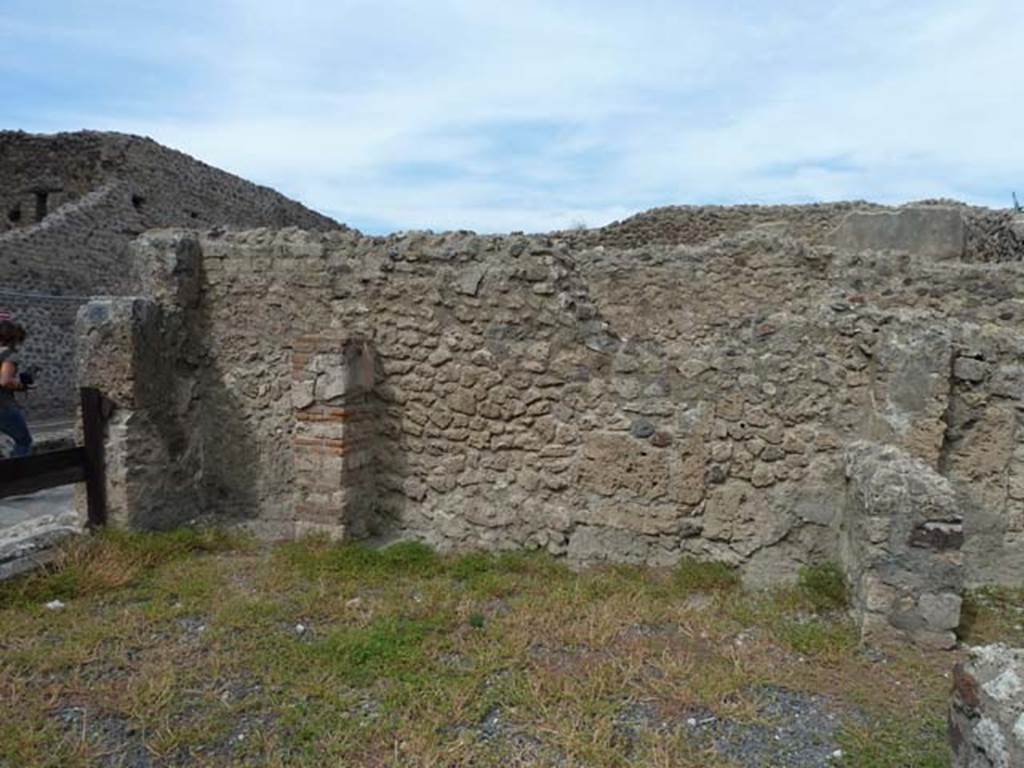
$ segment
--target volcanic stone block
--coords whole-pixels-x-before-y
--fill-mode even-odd
[[[853,610],[865,641],[909,640],[925,646],[947,648],[956,644],[954,631],[959,624],[963,575],[962,558],[963,528],[960,507],[950,482],[921,461],[896,448],[862,441],[850,445],[844,456],[849,490],[841,524],[840,556],[851,589]]]
[[[952,768],[1011,768],[1024,765],[1024,650],[997,644],[972,649],[969,658],[954,668],[953,699],[949,714],[949,733],[953,756]]]

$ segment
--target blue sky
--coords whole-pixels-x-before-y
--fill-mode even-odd
[[[862,2],[603,0],[439,0],[428,2],[329,0],[178,0],[140,3],[136,0],[0,0],[0,127],[46,132],[92,128],[140,133],[260,183],[268,184],[369,233],[413,228],[539,231],[581,224],[596,226],[653,206],[684,203],[799,202],[864,198],[888,203],[941,196],[1006,208],[1012,189],[1024,194],[1024,5],[1009,0]]]

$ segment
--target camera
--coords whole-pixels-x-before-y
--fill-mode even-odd
[[[33,386],[35,382],[35,378],[32,372],[26,371],[19,373],[19,380],[21,385],[25,388],[29,388]]]

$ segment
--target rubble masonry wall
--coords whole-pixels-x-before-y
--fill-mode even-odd
[[[198,442],[202,446],[201,509],[246,520],[272,535],[292,535],[304,526],[363,535],[412,534],[443,547],[538,547],[579,560],[669,564],[689,554],[735,563],[752,584],[787,580],[803,564],[837,558],[848,485],[842,450],[856,440],[891,446],[954,484],[964,527],[963,556],[968,584],[1019,583],[1024,552],[1024,465],[1018,414],[1024,387],[1024,347],[1019,329],[1024,272],[1019,265],[936,261],[902,252],[844,251],[756,229],[693,246],[583,247],[571,236],[498,236],[412,234],[373,239],[354,232],[248,231],[201,235],[200,302],[191,316]],[[334,383],[351,376],[345,354],[357,341],[373,365],[373,382],[354,404]],[[180,234],[150,233],[137,246],[144,251]],[[359,499],[358,514],[331,502],[331,493]],[[311,489],[302,475],[320,477],[327,488]],[[342,493],[358,476],[359,494]]]

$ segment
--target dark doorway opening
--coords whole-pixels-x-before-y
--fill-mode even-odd
[[[48,197],[49,193],[45,191],[35,191],[35,220],[38,222],[43,220],[47,214],[48,210]]]

